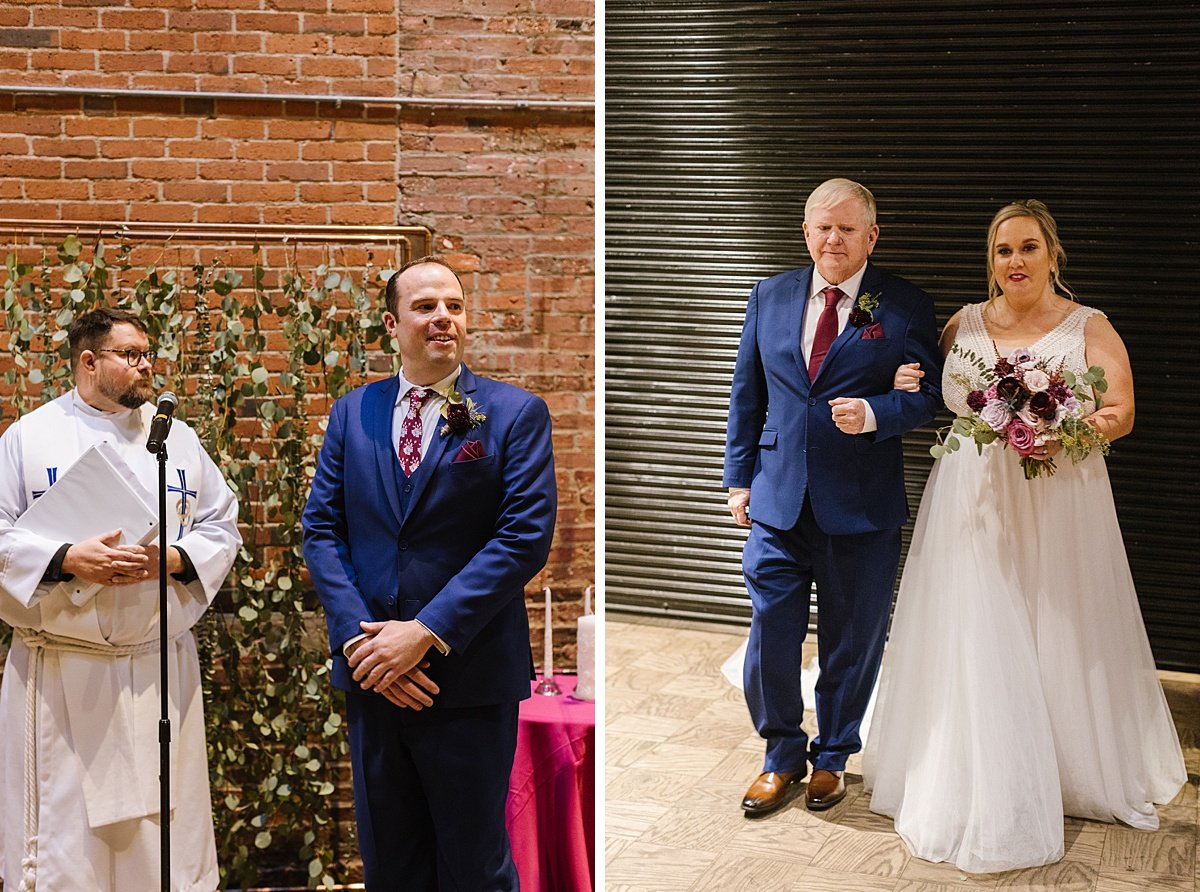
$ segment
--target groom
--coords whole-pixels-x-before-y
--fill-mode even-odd
[[[550,417],[544,400],[513,386],[474,375],[462,362],[467,335],[466,300],[458,276],[437,256],[409,262],[387,282],[385,326],[400,348],[400,373],[352,391],[334,405],[304,517],[304,555],[326,615],[333,658],[333,683],[346,692],[356,817],[368,891],[517,890],[518,883],[505,826],[505,806],[516,743],[519,701],[530,697],[532,666],[523,587],[546,563],[557,511]]]
[[[941,403],[941,366],[932,301],[921,289],[868,263],[878,236],[875,199],[862,184],[836,178],[819,185],[807,199],[803,232],[814,265],[757,282],[750,294],[731,390],[724,478],[732,518],[751,530],[743,552],[743,568],[754,612],[744,668],[744,692],[757,732],[767,741],[764,768],[741,802],[746,816],[761,816],[784,805],[813,764],[805,801],[812,810],[827,809],[845,797],[843,771],[848,757],[862,747],[858,731],[880,664],[900,552],[900,528],[907,520],[900,435],[932,420]],[[802,728],[801,649],[809,624],[811,586],[816,580],[819,604],[817,639],[820,669],[816,692],[818,735],[811,743]],[[897,366],[914,361],[926,375],[919,393],[892,389]]]

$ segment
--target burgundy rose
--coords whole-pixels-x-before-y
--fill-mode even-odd
[[[980,390],[976,390],[970,392],[967,396],[966,401],[969,408],[977,413],[987,404],[988,400],[984,392]]]
[[[471,422],[470,411],[465,403],[447,403],[447,423],[452,433],[456,435],[463,435],[471,429]]]
[[[1006,440],[1011,447],[1023,457],[1031,455],[1035,448],[1036,435],[1033,429],[1017,417],[1008,426],[1006,430]]]
[[[1048,392],[1042,391],[1033,394],[1030,398],[1028,408],[1034,415],[1047,420],[1052,420],[1056,417],[1057,409],[1057,402],[1052,398]]]
[[[1046,391],[1057,403],[1065,403],[1067,399],[1073,395],[1073,391],[1066,384],[1060,380],[1052,379],[1050,384]]]
[[[996,385],[997,393],[997,397],[1007,403],[1015,410],[1020,408],[1024,401],[1022,394],[1022,387],[1020,381],[1014,377],[1010,376],[1002,379]]]
[[[860,328],[872,321],[873,317],[870,311],[861,308],[856,306],[851,309],[849,316],[849,321],[851,325]]]

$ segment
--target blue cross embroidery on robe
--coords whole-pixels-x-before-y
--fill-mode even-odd
[[[48,467],[46,469],[48,480],[48,484],[47,489],[55,484],[57,477],[57,467]],[[34,499],[38,498],[46,492],[46,490],[33,490],[32,495]]]
[[[176,468],[179,479],[179,487],[167,485],[167,491],[180,493],[181,497],[176,507],[177,515],[180,522],[176,541],[183,537],[184,527],[189,515],[188,497],[196,498],[197,492],[187,488],[185,473],[185,469]]]

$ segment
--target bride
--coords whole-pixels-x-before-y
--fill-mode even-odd
[[[1180,746],[1156,672],[1128,566],[1103,456],[1097,450],[1077,465],[1061,455],[1054,474],[1027,480],[1015,453],[994,442],[981,452],[971,442],[937,460],[924,492],[901,584],[863,768],[873,811],[894,817],[896,829],[915,856],[953,863],[966,872],[989,872],[1046,864],[1063,857],[1064,814],[1151,830],[1159,825],[1154,804],[1169,802],[1187,779]],[[952,377],[974,373],[953,343],[992,364],[1020,347],[1064,363],[1079,375],[1095,364],[1104,368],[1109,390],[1087,420],[1112,442],[1132,431],[1134,409],[1131,370],[1123,343],[1102,312],[1075,303],[1059,273],[1065,258],[1053,219],[1041,201],[1021,201],[1000,209],[988,231],[989,300],[956,312],[942,335],[944,401],[958,415],[968,415],[967,390]],[[1059,445],[1050,441],[1033,455],[1039,461],[1053,460]],[[897,385],[916,389],[920,372],[897,376]]]

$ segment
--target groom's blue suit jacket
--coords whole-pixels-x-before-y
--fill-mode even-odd
[[[810,381],[801,348],[802,328],[813,268],[793,270],[756,283],[750,295],[733,380],[726,445],[724,486],[751,488],[750,513],[754,520],[778,529],[791,529],[797,522],[807,493],[818,525],[828,534],[839,535],[900,528],[909,516],[903,477],[901,434],[932,420],[941,405],[941,361],[932,301],[921,289],[868,263],[860,290],[879,297],[872,320],[883,328],[883,337],[864,337],[865,330],[848,323],[831,346],[814,381]],[[879,428],[871,434],[847,435],[835,427],[829,400],[838,397],[866,398],[874,413]],[[894,373],[901,363],[919,362],[925,375],[918,393],[893,390]]]
[[[546,563],[554,527],[557,503],[549,411],[542,399],[513,386],[474,375],[464,365],[456,388],[486,415],[486,421],[465,435],[436,433],[413,479],[405,478],[392,447],[391,424],[399,386],[396,376],[358,388],[334,404],[304,518],[304,556],[325,611],[333,660],[333,684],[348,690],[356,687],[341,646],[360,632],[359,622],[418,619],[453,649],[446,658],[431,649],[429,676],[441,686],[434,707],[465,707],[511,702],[529,697],[532,667],[523,587]],[[486,454],[482,459],[454,461],[465,440],[480,440]]]

